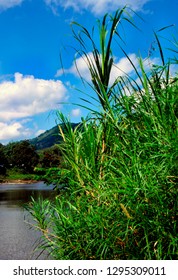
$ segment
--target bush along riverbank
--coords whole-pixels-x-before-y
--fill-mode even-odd
[[[177,163],[178,131],[177,127],[178,107],[178,84],[177,75],[171,76],[170,71],[173,64],[178,62],[174,58],[176,44],[174,41],[173,59],[166,60],[164,54],[158,34],[154,34],[160,56],[160,65],[152,65],[149,58],[143,60],[139,55],[136,66],[127,54],[123,51],[136,74],[134,78],[122,75],[111,84],[111,72],[114,66],[114,56],[112,52],[113,43],[119,38],[120,26],[126,18],[125,8],[117,11],[113,17],[106,15],[98,25],[99,30],[98,35],[100,42],[99,46],[94,41],[92,35],[82,26],[75,24],[73,28],[74,36],[83,48],[79,54],[84,57],[91,75],[91,85],[95,94],[94,100],[100,105],[101,111],[88,108],[93,116],[82,120],[82,124],[72,130],[69,121],[62,113],[58,113],[59,119],[66,125],[59,129],[64,142],[60,147],[63,157],[63,167],[60,171],[56,169],[52,174],[51,181],[67,182],[68,187],[56,197],[55,201],[51,202],[47,200],[33,200],[27,210],[32,214],[43,234],[43,241],[41,247],[49,250],[55,259],[137,259],[151,260],[178,259],[177,224],[177,186],[178,180]],[[86,51],[88,41],[93,48]],[[89,103],[87,95],[85,107]],[[131,20],[127,17],[127,22]],[[79,29],[79,33],[75,29]]]
[[[4,175],[0,175],[0,183],[15,184],[32,183],[37,182],[37,178],[36,174],[26,173],[19,169],[16,168],[6,169],[6,174]]]

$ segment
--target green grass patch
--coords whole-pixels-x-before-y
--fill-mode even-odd
[[[22,171],[15,168],[11,169],[8,169],[6,175],[1,177],[3,178],[2,179],[7,181],[10,180],[35,180],[35,174],[26,174]]]

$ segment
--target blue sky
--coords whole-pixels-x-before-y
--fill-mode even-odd
[[[83,85],[76,72],[74,65],[75,48],[77,49],[78,45],[72,35],[70,22],[75,21],[91,30],[92,26],[96,24],[96,19],[100,19],[106,12],[113,13],[117,9],[127,4],[145,20],[141,21],[138,17],[134,17],[135,22],[141,31],[136,30],[126,23],[122,32],[126,42],[125,49],[135,63],[137,63],[137,56],[140,51],[143,58],[147,57],[149,49],[153,40],[153,30],[157,31],[161,28],[175,23],[175,27],[165,30],[162,35],[167,38],[171,38],[172,34],[177,35],[177,27],[178,23],[177,14],[177,0],[168,1],[164,0],[77,0],[0,0],[0,34],[1,38],[0,49],[0,142],[4,144],[13,141],[32,138],[55,125],[57,120],[56,113],[57,109],[61,110],[73,122],[79,122],[82,116],[86,116],[87,111],[76,105],[60,105],[59,102],[74,103],[81,103],[80,97],[85,97],[79,90],[88,91]],[[126,72],[130,74],[132,70],[128,62],[118,47],[114,47],[114,52],[117,66]],[[89,74],[85,63],[82,58],[77,58],[77,64],[82,76],[89,81]],[[61,72],[60,54],[62,58],[65,75]],[[153,55],[152,59],[155,64],[158,60],[156,52]],[[163,46],[168,47],[168,41],[163,38],[162,41]],[[120,71],[113,71],[112,75],[120,75]]]

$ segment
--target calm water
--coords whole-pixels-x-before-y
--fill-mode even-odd
[[[23,260],[36,259],[38,256],[38,259],[49,259],[48,254],[44,252],[39,258],[39,251],[34,253],[34,249],[35,249],[41,233],[29,228],[29,225],[24,221],[31,221],[29,214],[23,209],[23,204],[29,201],[31,196],[36,198],[40,195],[44,197],[49,197],[53,194],[52,190],[52,186],[47,186],[42,182],[31,184],[21,184],[17,185],[13,184],[0,184],[0,260],[17,260],[21,259]]]

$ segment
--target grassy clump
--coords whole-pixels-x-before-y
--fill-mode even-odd
[[[116,12],[115,16],[108,23],[106,15],[100,25],[100,49],[98,49],[87,31],[82,26],[80,35],[75,35],[83,47],[81,54],[85,57],[91,74],[92,86],[101,107],[101,111],[92,111],[92,118],[83,119],[81,124],[73,130],[68,120],[59,112],[60,121],[66,125],[59,129],[64,141],[60,148],[63,154],[64,163],[63,168],[60,172],[60,182],[67,182],[67,189],[59,194],[53,202],[46,203],[46,209],[41,214],[38,222],[44,235],[43,247],[50,248],[53,258],[60,259],[172,259],[178,259],[177,218],[177,184],[178,180],[177,163],[177,131],[177,124],[178,110],[177,104],[178,82],[176,74],[171,78],[170,73],[171,60],[165,62],[158,36],[155,34],[159,49],[162,64],[158,67],[150,65],[150,68],[146,70],[142,59],[138,57],[139,67],[133,66],[137,76],[137,83],[130,77],[120,77],[111,84],[109,80],[114,61],[111,49],[113,37],[118,36],[117,30],[125,9]],[[93,57],[87,55],[81,34],[85,35],[92,42],[93,50]],[[33,201],[29,209],[34,218],[38,217],[39,202]]]
[[[10,180],[8,181],[15,180],[35,180],[36,178],[35,174],[33,174],[25,173],[24,171],[17,168],[9,168],[4,176],[1,176],[0,179],[2,179],[2,181],[6,181]]]

